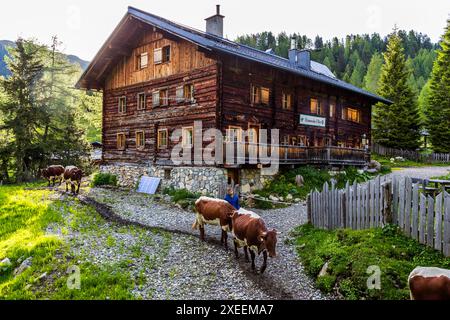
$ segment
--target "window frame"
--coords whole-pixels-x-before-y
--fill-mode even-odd
[[[172,55],[172,51],[170,43],[169,45],[166,45],[161,48],[162,50],[162,62],[160,63],[170,63],[171,61]],[[168,60],[167,58],[167,54],[166,50],[168,50]]]
[[[310,114],[319,115],[323,115],[322,112],[321,103],[320,99],[315,97],[311,97],[310,100]],[[317,102],[316,111],[317,112],[313,112],[312,107],[312,102],[315,101]]]
[[[330,119],[334,119],[336,115],[336,103],[334,102],[330,103],[329,104],[329,117]]]
[[[159,106],[169,106],[169,88],[162,88],[158,90],[159,92]],[[166,94],[165,99],[163,96],[162,98],[162,93],[165,92]]]
[[[183,98],[187,101],[191,103],[195,103],[194,94],[195,91],[194,86],[192,83],[188,83],[183,86]],[[186,89],[189,88],[188,90]]]
[[[191,126],[187,126],[189,127],[182,127],[182,147],[185,148],[192,148],[194,144],[194,128]],[[188,130],[191,132],[191,144],[185,144],[185,132],[189,131]]]
[[[143,130],[137,130],[135,133],[135,141],[136,149],[141,150],[145,149],[145,143],[146,145],[145,138],[145,131]],[[138,135],[141,134],[142,134],[142,140],[143,144],[141,145],[138,144]]]
[[[270,88],[259,85],[256,85],[252,84],[251,87],[251,104],[254,105],[258,105],[269,106],[270,104],[270,96],[271,92]],[[267,102],[263,101],[263,91],[267,91]]]
[[[120,96],[118,99],[118,113],[121,114],[125,114],[127,111],[127,97],[125,96]],[[124,101],[123,104],[123,109],[122,111],[122,106],[121,102]]]
[[[241,144],[243,141],[243,131],[242,127],[239,126],[229,125],[227,129],[226,130],[226,137],[225,141],[228,143],[240,142]],[[232,130],[237,130],[236,139],[238,141],[233,141],[231,140],[231,136],[230,134]]]
[[[137,110],[145,110],[147,106],[147,97],[145,92],[141,92],[137,94]],[[141,101],[141,96],[143,96],[143,100]],[[143,108],[140,103],[143,102]]]
[[[123,151],[126,150],[126,133],[122,132],[118,133],[117,132],[116,139],[116,146],[117,150]],[[118,138],[121,137],[123,136],[123,146],[119,146],[119,142],[122,141]]]
[[[292,110],[293,108],[293,94],[285,91],[283,91],[282,94],[282,109],[285,110]]]
[[[362,114],[361,110],[355,107],[348,107],[348,106],[343,109],[343,120],[344,120],[355,123],[362,123]],[[351,111],[355,111],[356,113],[356,119],[353,117],[349,117]]]
[[[161,104],[160,98],[160,94],[159,90],[154,90],[152,93],[152,106],[155,107],[159,107]],[[157,100],[154,98],[157,97]]]
[[[169,146],[169,140],[168,129],[166,128],[161,128],[163,129],[158,129],[157,136],[157,146],[158,150],[163,150],[168,148]],[[165,138],[165,145],[161,144],[161,138],[160,134],[163,132],[165,132],[166,137]]]

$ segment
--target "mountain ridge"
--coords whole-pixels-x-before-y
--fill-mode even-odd
[[[0,40],[0,76],[7,77],[10,73],[7,67],[6,63],[4,59],[8,54],[7,49],[5,48],[13,46],[14,48],[15,44],[13,41],[7,40]],[[73,54],[67,54],[64,56],[66,56],[69,62],[73,64],[77,64],[81,67],[83,71],[88,67],[90,61],[86,61]]]

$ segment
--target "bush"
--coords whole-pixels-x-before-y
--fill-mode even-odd
[[[112,186],[117,186],[118,182],[117,176],[109,173],[96,173],[94,177],[92,182],[92,186],[103,186],[107,185]]]
[[[450,265],[450,259],[446,258],[439,252],[420,244],[416,241],[403,235],[402,231],[396,225],[388,225],[382,228],[366,230],[352,230],[348,229],[329,231],[317,229],[308,224],[295,229],[294,235],[296,238],[297,252],[307,273],[314,278],[318,287],[325,292],[330,292],[335,288],[346,299],[351,300],[370,299],[374,300],[383,299],[395,300],[402,299],[409,299],[408,276],[411,271],[419,265],[428,266],[434,266],[448,269]],[[369,266],[379,266],[381,273],[381,290],[370,290],[367,286],[367,280],[369,276],[367,272]],[[324,277],[317,277],[323,265],[328,260],[328,274]]]
[[[324,292],[329,293],[333,290],[336,281],[336,277],[331,275],[323,275],[325,276],[318,277],[316,280],[316,284],[318,288]]]
[[[171,196],[173,202],[177,203],[178,204],[184,209],[193,208],[196,200],[202,195],[199,193],[195,193],[191,192],[186,189],[175,189],[173,187],[169,188],[164,188],[163,193]]]

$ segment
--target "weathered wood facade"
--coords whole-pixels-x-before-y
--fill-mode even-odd
[[[370,140],[371,118],[371,107],[378,99],[335,84],[338,80],[304,76],[298,73],[297,67],[291,70],[259,62],[234,52],[240,46],[224,39],[209,35],[177,25],[161,18],[131,8],[79,81],[78,87],[102,90],[104,94],[103,117],[103,162],[108,163],[118,162],[163,165],[171,165],[170,154],[175,143],[169,139],[174,130],[193,127],[194,121],[202,121],[203,130],[218,128],[225,136],[230,129],[246,131],[249,136],[241,139],[241,143],[259,143],[258,134],[260,129],[280,129],[282,164],[309,163],[333,164],[332,158],[336,158],[335,164],[364,164],[366,155],[362,149],[367,148]],[[312,126],[299,123],[301,115],[320,117],[324,122],[324,126]],[[214,47],[205,45],[202,40],[215,42]],[[231,46],[232,50],[223,50],[225,46]],[[162,139],[168,143],[160,145]]]

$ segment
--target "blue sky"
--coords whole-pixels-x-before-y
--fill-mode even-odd
[[[2,17],[0,21],[0,39],[14,40],[19,36],[28,38],[33,37],[44,43],[49,43],[52,35],[57,34],[63,43],[63,52],[77,55],[86,60],[92,59],[95,54],[125,13],[128,4],[189,26],[204,30],[205,18],[215,13],[215,4],[221,4],[223,16],[225,14],[224,33],[230,39],[234,39],[237,35],[271,30],[276,33],[281,31],[302,33],[312,37],[318,34],[328,39],[334,36],[343,37],[347,34],[378,32],[384,36],[390,32],[395,24],[402,29],[413,29],[428,34],[433,41],[437,41],[442,33],[450,13],[450,0],[444,0],[340,0],[297,1],[287,0],[194,0],[190,1],[180,0],[117,0],[105,1],[83,0],[41,0],[37,1],[23,0],[14,0],[2,4]]]

